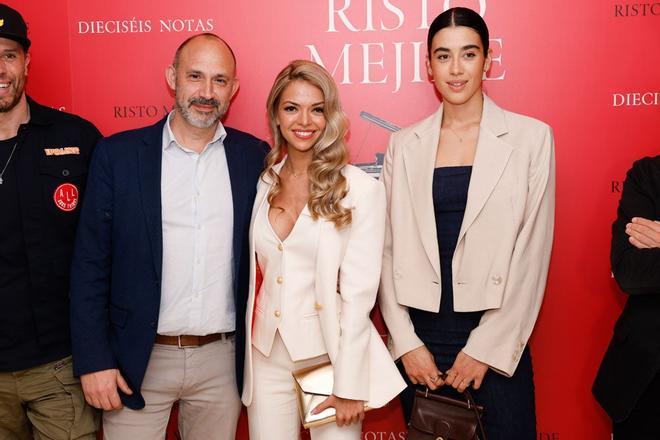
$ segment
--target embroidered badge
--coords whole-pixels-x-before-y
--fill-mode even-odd
[[[54,148],[44,148],[44,151],[47,156],[51,156],[72,155],[80,155],[79,147],[69,146],[70,147]]]
[[[65,183],[58,186],[55,191],[53,197],[56,206],[61,210],[67,212],[75,210],[77,206],[79,199],[79,195],[78,188],[74,185],[70,183]]]

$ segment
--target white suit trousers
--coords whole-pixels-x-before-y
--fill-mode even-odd
[[[300,438],[301,424],[296,398],[294,380],[291,372],[328,361],[327,355],[320,356],[295,362],[291,358],[278,332],[277,331],[269,358],[265,356],[252,346],[253,372],[253,397],[251,405],[247,408],[248,414],[250,440],[295,440]],[[311,428],[310,432],[312,440],[360,440],[362,424],[358,423],[339,428],[335,423],[329,423],[324,425]]]

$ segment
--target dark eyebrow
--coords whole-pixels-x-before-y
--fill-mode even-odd
[[[462,47],[461,50],[464,51],[475,49],[478,50],[482,49],[477,45],[471,44],[472,45],[467,45]],[[437,47],[433,52],[434,54],[438,52],[450,52],[450,49],[443,47]]]
[[[284,101],[283,100],[282,104],[293,104],[291,105],[299,106],[300,104],[294,101],[288,100]],[[325,104],[324,100],[319,102],[311,104],[311,107],[315,107],[320,106]]]

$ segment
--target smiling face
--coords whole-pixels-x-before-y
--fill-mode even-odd
[[[427,64],[428,73],[432,77],[436,88],[445,102],[455,105],[459,105],[467,103],[474,99],[480,99],[483,75],[489,69],[491,60],[491,50],[484,56],[484,48],[479,34],[469,27],[461,26],[444,27],[434,35]]]
[[[18,42],[4,38],[0,38],[0,112],[5,113],[11,111],[21,100],[24,96],[24,88],[30,60],[30,55],[25,52],[23,48]]]
[[[295,80],[286,86],[280,96],[276,116],[276,122],[290,154],[295,150],[301,153],[310,152],[324,132],[326,125],[326,119],[324,111],[325,100],[321,89],[304,80]]]
[[[181,50],[176,66],[170,66],[167,71],[167,79],[170,86],[175,92],[176,105],[177,111],[185,122],[197,128],[208,128],[216,124],[225,114],[232,98],[238,89],[238,81],[235,76],[235,63],[229,48],[219,39],[206,36],[202,36],[193,39]]]

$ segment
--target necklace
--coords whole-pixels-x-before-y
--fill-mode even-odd
[[[287,167],[286,167],[288,172],[295,178],[298,178],[306,174],[306,170],[302,171],[301,171],[297,173],[293,171],[293,167],[288,160],[286,163]]]
[[[459,143],[462,143],[463,141],[463,137],[459,136],[455,130],[452,127],[448,126],[446,127],[449,128],[449,129],[459,141]]]
[[[10,154],[8,159],[0,173],[0,185],[4,183],[3,177],[6,170],[10,162],[17,147],[18,141],[13,145],[13,146]]]

